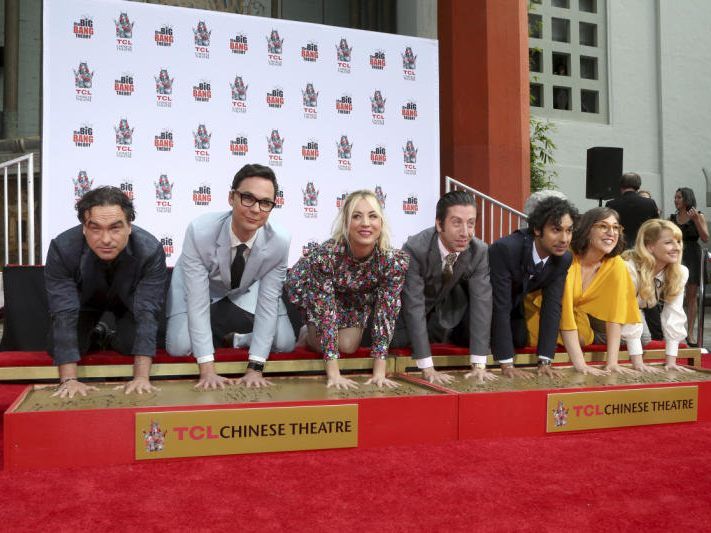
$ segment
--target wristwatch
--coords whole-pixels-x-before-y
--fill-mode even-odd
[[[265,365],[265,363],[260,361],[250,360],[248,362],[247,369],[251,369],[258,372],[263,372]]]
[[[485,364],[487,363],[472,363],[472,367],[475,369],[482,370],[486,370],[487,365]]]

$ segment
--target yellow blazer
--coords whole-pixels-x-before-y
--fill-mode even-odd
[[[584,292],[582,288],[582,271],[579,257],[575,254],[567,275],[562,301],[560,330],[578,330],[579,335],[587,345],[593,342],[594,334],[587,315],[591,315],[602,321],[623,324],[642,322],[636,299],[635,288],[624,262],[619,256],[603,260],[601,266]]]

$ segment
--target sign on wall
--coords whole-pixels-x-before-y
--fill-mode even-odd
[[[698,417],[698,385],[682,387],[661,387],[634,389],[563,393],[553,393],[548,395],[547,402],[546,429],[548,433],[596,429],[696,421]]]
[[[140,412],[135,414],[135,459],[154,459],[271,452],[354,447],[358,446],[358,404],[242,409],[224,409],[193,411],[161,412]]]
[[[162,240],[171,266],[177,259],[188,222],[203,213],[228,209],[227,196],[234,173],[247,162],[272,166],[281,187],[271,219],[292,233],[291,262],[295,262],[308,242],[325,240],[345,193],[361,188],[375,189],[391,225],[396,247],[408,236],[433,223],[435,203],[439,193],[439,142],[437,41],[249,16],[111,0],[44,1],[43,82],[43,252],[53,237],[77,223],[74,204],[88,189],[105,184],[118,186],[135,202],[138,224]]]

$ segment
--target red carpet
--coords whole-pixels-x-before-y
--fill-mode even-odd
[[[198,459],[115,467],[0,473],[0,522],[4,531],[284,531],[633,531],[705,531],[711,522],[711,480],[705,465],[711,462],[711,423],[652,427],[540,438],[459,441],[446,444]],[[1,385],[0,408],[4,410],[24,386]]]

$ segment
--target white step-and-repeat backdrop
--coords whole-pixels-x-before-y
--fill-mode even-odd
[[[282,188],[271,218],[292,232],[291,263],[300,256],[304,243],[326,239],[344,194],[358,188],[371,188],[377,192],[393,230],[393,243],[399,247],[407,236],[433,224],[439,185],[438,49],[437,41],[296,22],[112,0],[45,0],[43,59],[43,245],[45,255],[51,238],[78,223],[73,205],[89,189],[106,183],[120,187],[134,200],[138,224],[163,241],[171,266],[180,254],[184,232],[190,220],[205,212],[228,209],[227,196],[234,173],[247,162],[272,166]]]

